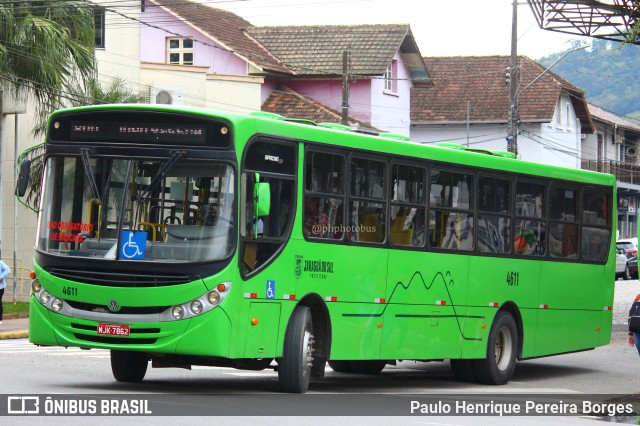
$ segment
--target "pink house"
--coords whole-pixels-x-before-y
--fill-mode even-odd
[[[182,0],[149,0],[140,20],[146,23],[141,29],[141,48],[140,57],[142,62],[206,68],[207,74],[262,77],[260,109],[293,117],[335,122],[340,123],[343,103],[348,104],[349,125],[408,135],[410,131],[410,103],[411,89],[432,86],[427,69],[408,25],[365,25],[256,27],[233,13],[203,5]],[[291,107],[291,97],[311,108]],[[348,98],[343,93],[345,79],[348,85]]]

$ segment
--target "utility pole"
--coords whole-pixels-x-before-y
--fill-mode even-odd
[[[343,79],[342,80],[342,125],[348,126],[349,124],[348,116],[349,112],[349,97],[348,74],[349,48],[348,48],[343,51],[342,70]]]
[[[512,23],[511,52],[509,75],[509,103],[508,124],[507,151],[514,153],[517,157],[518,118],[517,91],[519,80],[519,75],[517,51],[517,0],[513,0]]]

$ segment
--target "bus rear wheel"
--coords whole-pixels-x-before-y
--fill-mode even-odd
[[[328,363],[330,368],[334,370],[335,372],[344,373],[348,373],[352,372],[349,361],[343,360],[329,360]]]
[[[147,370],[148,362],[146,354],[140,352],[124,351],[111,350],[111,364],[113,376],[117,381],[124,382],[140,382],[143,380]]]
[[[293,393],[303,393],[307,391],[310,380],[311,368],[313,364],[313,344],[314,342],[311,310],[305,306],[298,306],[294,311],[288,325],[284,340],[283,357],[279,359],[278,372],[279,383],[282,391]]]
[[[515,369],[518,344],[518,336],[516,323],[512,315],[505,311],[500,311],[496,316],[493,322],[489,335],[487,351],[487,356],[485,359],[473,360],[472,365],[476,380],[480,383],[495,385],[501,385],[507,383],[511,377]]]

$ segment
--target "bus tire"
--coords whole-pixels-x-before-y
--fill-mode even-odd
[[[124,382],[132,382],[130,383],[140,382],[144,379],[148,365],[148,361],[145,353],[139,352],[125,351],[111,350],[111,355],[110,357],[113,376],[117,381]]]
[[[476,380],[475,375],[473,369],[472,360],[468,359],[450,359],[450,363],[453,374],[457,381],[470,382],[475,382]]]
[[[361,360],[357,361],[348,361],[351,371],[358,374],[372,374],[372,375],[380,373],[385,367],[387,362],[384,360]]]
[[[489,335],[487,350],[487,356],[485,359],[473,360],[472,364],[476,379],[480,383],[494,385],[502,385],[508,382],[512,375],[515,368],[518,344],[518,338],[516,322],[510,313],[500,310],[494,319]]]
[[[329,360],[328,363],[330,368],[332,368],[335,372],[344,373],[348,373],[352,372],[352,370],[350,366],[349,361],[343,360]]]
[[[305,306],[297,306],[290,319],[285,336],[284,342],[283,355],[279,360],[278,375],[280,387],[282,391],[292,393],[303,393],[307,391],[310,380],[311,369],[313,362],[313,326],[311,312],[309,308]]]

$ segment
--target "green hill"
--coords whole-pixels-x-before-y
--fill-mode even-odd
[[[587,49],[575,51],[570,53],[556,64],[551,70],[585,91],[587,100],[591,103],[630,119],[640,119],[640,54],[640,46],[624,44],[602,40],[592,39],[592,47]],[[559,52],[536,60],[542,64],[548,67],[565,53]]]

